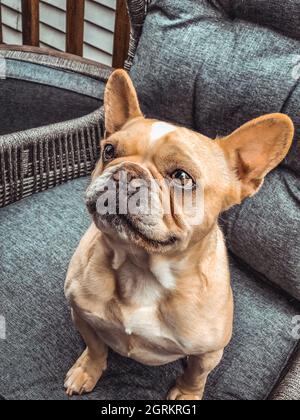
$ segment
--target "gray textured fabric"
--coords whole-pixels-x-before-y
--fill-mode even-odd
[[[38,50],[40,52],[35,52],[27,49],[22,46],[9,46],[9,50],[6,45],[0,45],[0,58],[3,57],[9,60],[21,61],[53,68],[70,72],[77,73],[91,77],[101,81],[106,81],[113,70],[112,68],[94,61],[88,61],[77,56],[77,57],[71,55],[67,56],[54,50],[49,53],[49,51]]]
[[[270,400],[300,400],[300,354],[298,351],[297,354],[287,373],[282,380],[279,385],[272,394]]]
[[[228,244],[231,250],[253,268],[300,300],[300,221],[300,212],[299,207],[300,199],[299,178],[293,173],[280,168],[269,175],[263,187],[254,199],[249,199],[241,206],[237,206],[224,216],[225,221],[224,226]]]
[[[231,19],[242,19],[257,24],[269,27],[287,36],[300,40],[300,25],[299,2],[298,0],[271,0],[266,1],[258,0],[212,0],[211,3],[224,9],[224,10]]]
[[[300,123],[300,111],[299,113],[300,105],[300,84],[299,82],[291,93],[282,109],[283,112],[289,115],[292,119],[295,125],[296,131],[296,137],[291,150],[285,162],[286,166],[291,168],[300,176]],[[300,53],[297,60],[297,64],[294,70],[300,78]],[[299,46],[299,52],[300,50],[300,44]]]
[[[246,1],[212,0],[153,0],[149,8],[131,72],[146,116],[174,121],[197,130],[213,138],[228,134],[250,119],[272,112],[285,112],[293,118],[296,128],[296,137],[292,148],[284,164],[286,172],[278,171],[276,179],[281,185],[270,184],[272,177],[267,180],[265,188],[258,196],[224,216],[224,223],[229,233],[229,245],[236,253],[260,272],[300,299],[299,223],[300,177],[300,121],[299,117],[300,101],[299,87],[300,69],[300,25],[300,1],[281,2],[277,0],[263,1],[253,0]]]
[[[36,64],[34,63],[9,59],[5,58],[6,72],[6,77],[10,79],[20,80],[37,83],[41,85],[51,86],[77,93],[96,99],[100,100],[103,98],[105,85],[95,78],[89,77],[75,72],[71,72],[53,68],[49,66]]]
[[[66,399],[63,389],[64,374],[79,355],[83,348],[83,343],[71,324],[69,312],[63,294],[63,286],[68,262],[81,236],[89,224],[89,219],[83,204],[83,195],[88,179],[79,179],[0,210],[0,283],[1,287],[0,302],[0,314],[7,318],[7,341],[0,340],[0,394],[7,399]],[[250,400],[267,398],[296,345],[291,336],[292,318],[300,309],[298,305],[258,279],[245,267],[237,262],[232,262],[232,274],[236,303],[236,313],[234,338],[221,365],[210,378],[205,399]],[[102,400],[117,399],[152,399],[163,398],[168,388],[182,368],[181,362],[158,368],[146,367],[111,353],[108,372],[92,395],[81,398]]]
[[[0,136],[11,133],[74,119],[88,114],[101,107],[102,101],[64,89],[21,80],[5,79],[7,80],[0,80]]]

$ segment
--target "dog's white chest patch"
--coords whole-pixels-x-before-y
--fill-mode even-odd
[[[125,331],[129,336],[133,334],[150,339],[157,339],[157,338],[169,336],[163,323],[159,320],[158,313],[159,302],[160,302],[162,291],[162,285],[151,280],[146,278],[144,283],[140,282],[140,288],[137,288],[133,298],[134,306],[124,307],[122,309],[123,319]]]
[[[158,315],[159,309],[159,303],[166,290],[173,290],[176,286],[176,279],[173,274],[171,264],[167,261],[158,257],[153,257],[150,266],[150,273],[144,273],[136,287],[132,299],[133,307],[131,306],[122,308],[125,332],[129,335],[134,334],[151,338],[171,338],[170,333],[164,324],[160,320]]]
[[[152,125],[151,129],[150,138],[150,145],[152,146],[160,139],[166,135],[176,130],[176,128],[174,125],[162,122],[157,122]]]
[[[176,286],[176,280],[174,274],[173,275],[172,270],[171,263],[170,265],[167,261],[163,261],[157,260],[156,262],[155,258],[152,262],[151,266],[151,270],[153,274],[157,280],[165,289],[170,290],[174,289]]]
[[[132,312],[123,312],[124,320],[125,331],[127,335],[135,334],[144,337],[151,338],[157,338],[162,336],[162,327],[157,317],[157,309],[154,304],[153,306],[148,306],[142,307]]]

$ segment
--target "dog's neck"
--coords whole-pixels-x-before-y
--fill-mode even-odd
[[[222,233],[216,223],[204,238],[199,242],[193,244],[184,251],[175,253],[172,255],[151,255],[141,249],[123,245],[109,238],[104,237],[107,247],[110,251],[111,257],[111,266],[116,274],[116,278],[118,294],[121,300],[127,301],[140,290],[147,288],[160,290],[162,292],[175,292],[179,286],[180,280],[185,278],[192,272],[197,274],[197,281],[203,282],[203,286],[207,287],[207,277],[206,273],[211,270],[211,265],[216,265],[215,261],[217,257],[219,244],[223,245]]]

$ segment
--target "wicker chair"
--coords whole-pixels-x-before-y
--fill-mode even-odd
[[[31,195],[91,172],[98,157],[99,140],[102,136],[103,122],[102,98],[105,83],[113,69],[81,57],[83,50],[84,20],[84,0],[67,0],[67,19],[66,54],[51,49],[39,48],[39,0],[22,0],[23,47],[1,44],[2,38],[1,13],[0,18],[0,63],[2,70],[2,79],[29,82],[53,87],[52,94],[60,95],[56,88],[86,96],[86,109],[94,108],[93,113],[83,114],[76,118],[72,114],[58,117],[57,122],[49,117],[52,123],[44,119],[28,115],[26,121],[18,116],[17,105],[17,85],[9,95],[15,97],[15,102],[11,99],[6,103],[2,100],[2,126],[7,114],[15,114],[14,121],[6,121],[5,128],[0,127],[0,208]],[[125,1],[117,1],[117,8],[113,63],[114,67],[123,67],[127,54],[130,29]],[[27,89],[27,103],[34,102],[34,90]],[[91,92],[80,90],[81,85],[90,87]],[[88,106],[88,95],[93,98],[93,105]],[[7,84],[2,80],[1,85],[4,92]],[[65,80],[57,85],[57,78]],[[98,82],[101,89],[94,86]],[[6,109],[9,101],[11,109]],[[34,119],[30,126],[29,119]],[[48,109],[50,114],[54,109]]]
[[[103,126],[103,110],[101,106],[92,113],[70,121],[33,129],[22,132],[0,136],[0,206],[4,206],[31,194],[44,190],[77,177],[90,173],[98,156],[98,139],[102,136]],[[4,46],[0,48],[0,55],[8,60],[14,60],[19,63],[24,62],[62,71],[66,71],[104,83],[111,71],[110,69],[82,59],[33,48],[19,48]],[[299,387],[300,369],[300,356],[297,351],[287,363],[283,373],[270,397],[273,400],[300,399]],[[131,30],[129,51],[125,64],[127,71],[131,68],[142,30],[145,17],[151,0],[128,0],[128,7],[131,20]],[[80,53],[78,42],[69,47],[69,51]],[[31,29],[26,36],[30,39],[36,39]],[[102,97],[98,96],[97,100],[101,101]],[[69,28],[73,26],[70,21]],[[164,378],[164,372],[160,378]]]

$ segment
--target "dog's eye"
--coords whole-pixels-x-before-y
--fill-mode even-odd
[[[107,162],[114,159],[116,154],[115,149],[115,147],[111,144],[109,144],[105,146],[103,153],[103,158],[105,162]]]
[[[184,188],[193,187],[194,183],[193,179],[192,178],[189,174],[182,170],[177,170],[172,174],[172,178],[176,185],[181,187]]]

